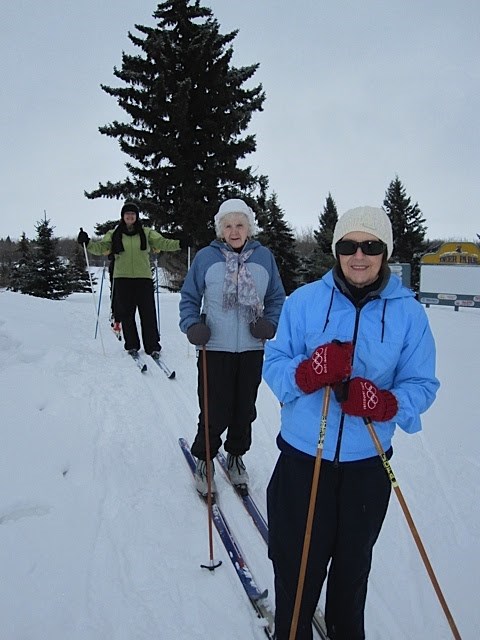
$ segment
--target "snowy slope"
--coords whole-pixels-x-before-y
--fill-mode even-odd
[[[2,444],[0,451],[0,615],[2,640],[170,640],[186,638],[197,640],[256,640],[265,637],[216,534],[213,553],[224,562],[213,574],[199,567],[209,559],[207,511],[194,493],[191,476],[178,446],[178,437],[194,438],[197,416],[195,352],[178,329],[178,294],[161,293],[161,334],[165,361],[177,371],[177,380],[169,381],[153,363],[142,376],[111,333],[107,318],[108,299],[104,297],[99,336],[94,341],[95,311],[90,294],[76,294],[64,301],[56,302],[0,291],[0,417]],[[442,383],[438,400],[425,417],[423,433],[410,437],[398,431],[391,463],[446,598],[464,640],[479,638],[478,577],[480,566],[480,521],[477,481],[479,467],[478,378],[480,314],[474,310],[429,309],[438,348],[438,375]],[[371,640],[417,640],[451,638],[451,633],[394,495],[375,553],[367,607],[367,638]],[[264,383],[260,388],[253,447],[246,457],[254,497],[265,514],[265,489],[277,456],[278,404]],[[216,473],[221,503],[259,584],[273,595],[273,576],[265,545],[220,472]]]

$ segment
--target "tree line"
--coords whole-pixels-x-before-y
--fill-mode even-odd
[[[0,239],[0,286],[32,295],[54,299],[62,299],[71,293],[90,290],[90,279],[83,250],[73,238],[55,238],[53,232],[54,228],[46,217],[36,224],[37,237],[29,241],[24,232],[18,242],[8,239]],[[330,192],[327,196],[322,212],[318,217],[318,227],[303,233],[295,233],[285,218],[285,214],[279,204],[276,192],[269,196],[263,190],[263,195],[256,204],[256,214],[259,231],[256,237],[274,253],[287,294],[298,287],[322,277],[336,262],[331,249],[334,228],[338,220],[337,206]],[[426,241],[424,221],[418,203],[413,204],[398,176],[391,181],[385,194],[383,207],[391,219],[395,241],[393,253],[390,262],[410,264],[412,273],[411,288],[418,291],[420,262],[421,256],[441,244],[442,240]],[[187,256],[185,250],[176,254],[161,254],[159,264],[167,274],[171,291],[179,290],[187,270]],[[95,230],[100,237],[119,222],[109,220],[96,225]],[[91,256],[89,261],[91,266],[105,265],[106,258]],[[192,258],[199,247],[193,246]]]
[[[262,86],[252,82],[260,63],[239,67],[232,65],[233,43],[238,30],[223,35],[211,9],[200,5],[200,0],[169,0],[159,4],[153,14],[155,26],[135,25],[135,33],[129,32],[128,37],[137,54],[123,53],[121,67],[114,69],[115,86],[101,85],[101,89],[114,98],[125,114],[125,122],[116,121],[99,127],[99,133],[116,140],[122,153],[128,156],[126,178],[116,182],[106,180],[84,194],[88,199],[103,198],[134,201],[139,207],[145,224],[153,227],[167,237],[177,238],[195,251],[209,243],[214,237],[213,214],[224,199],[234,197],[243,198],[256,213],[259,230],[258,239],[274,252],[287,293],[301,285],[322,276],[332,265],[331,240],[338,215],[334,199],[329,192],[312,238],[296,238],[267,176],[252,169],[246,158],[256,150],[256,136],[248,130],[253,114],[262,111],[266,96]],[[71,246],[69,255],[64,242],[61,261],[58,251],[62,241],[53,238],[53,230],[46,218],[37,224],[37,238],[31,242],[23,235],[17,247],[7,240],[0,240],[0,286],[48,297],[64,297],[71,288],[85,285],[85,260],[77,247]],[[413,204],[397,175],[386,190],[384,207],[392,222],[395,244],[392,261],[411,263],[413,289],[418,285],[418,261],[425,248],[426,227],[418,203]],[[172,274],[173,289],[180,286],[186,271],[186,255],[161,256],[162,266]],[[101,235],[116,222],[105,221],[97,224],[96,233]],[[52,279],[40,287],[37,274],[26,277],[32,269]],[[57,260],[54,269],[48,260]]]

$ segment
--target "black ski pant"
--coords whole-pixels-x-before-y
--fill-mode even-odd
[[[328,570],[325,615],[329,639],[334,640],[361,640],[365,639],[364,614],[368,578],[371,566],[372,551],[385,517],[391,491],[391,484],[378,456],[364,461],[338,464],[322,460],[308,560],[297,631],[296,640],[312,640],[312,620]],[[267,502],[269,529],[269,555],[273,564],[275,583],[275,623],[277,640],[288,640],[297,587],[315,459],[297,457],[281,453],[267,489]]]
[[[213,460],[222,444],[222,435],[227,429],[227,434],[224,444],[224,450],[234,455],[243,455],[251,447],[252,435],[251,426],[257,415],[255,406],[259,384],[261,380],[264,351],[260,350],[235,353],[206,350],[208,393],[208,407],[210,454]],[[201,350],[198,355],[198,398],[200,410],[197,435],[191,448],[193,455],[201,459],[206,460],[203,376],[203,355]]]
[[[115,318],[122,323],[122,330],[125,342],[124,346],[126,350],[141,348],[135,317],[137,309],[139,313],[143,346],[147,354],[160,350],[159,339],[156,316],[153,281],[148,278],[115,278],[114,286]]]

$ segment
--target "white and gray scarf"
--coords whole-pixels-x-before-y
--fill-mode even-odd
[[[222,248],[221,251],[225,257],[226,263],[225,277],[223,287],[223,310],[230,310],[238,306],[242,315],[248,323],[257,321],[262,315],[263,306],[259,298],[253,278],[248,268],[245,264],[246,260],[252,255],[253,249],[238,253],[234,251],[229,251]]]

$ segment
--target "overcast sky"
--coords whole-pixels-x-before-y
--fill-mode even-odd
[[[398,174],[413,202],[417,201],[426,220],[428,238],[475,240],[480,230],[478,207],[480,200],[480,124],[480,4],[479,0],[423,1],[402,0],[354,2],[347,0],[206,0],[224,33],[240,29],[233,43],[235,66],[261,63],[253,81],[262,84],[267,94],[263,112],[255,115],[250,128],[257,138],[257,151],[248,161],[258,172],[267,176],[289,223],[299,231],[316,227],[329,191],[340,213],[359,204],[381,206],[390,181]],[[139,54],[126,36],[138,24],[152,26],[156,3],[149,0],[117,0],[113,2],[52,0],[45,3],[18,0],[3,4],[0,23],[1,141],[1,208],[0,237],[35,236],[35,223],[47,213],[57,236],[75,236],[80,225],[92,234],[95,222],[118,217],[120,206],[116,200],[87,200],[83,195],[101,182],[123,180],[127,174],[124,164],[129,158],[120,152],[117,141],[99,133],[98,127],[127,116],[99,86],[116,84],[112,68],[121,66],[121,51]]]

